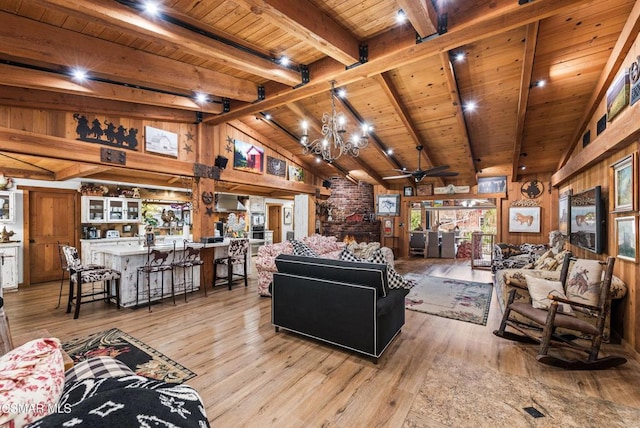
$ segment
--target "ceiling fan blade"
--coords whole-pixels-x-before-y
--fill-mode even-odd
[[[411,174],[403,174],[405,175],[391,176],[384,177],[382,178],[386,180],[393,179],[398,179],[411,177]]]
[[[424,171],[428,173],[442,171],[451,167],[448,165],[442,165],[440,166],[439,166],[431,168],[424,170]]]
[[[456,176],[460,174],[458,172],[448,171],[439,171],[441,172],[430,173],[428,172],[424,174],[425,176],[434,177],[447,177]]]

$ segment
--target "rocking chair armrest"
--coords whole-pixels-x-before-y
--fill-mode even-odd
[[[591,310],[592,311],[599,312],[603,309],[602,308],[595,306],[582,303],[559,297],[552,294],[550,294],[546,297],[549,299],[556,302],[568,304],[572,306],[575,306]]]

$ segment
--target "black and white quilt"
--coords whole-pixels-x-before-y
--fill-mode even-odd
[[[173,427],[194,427],[201,428],[210,427],[201,398],[195,390],[187,385],[167,383],[150,379],[140,376],[126,376],[117,378],[90,378],[66,384],[55,412],[33,423],[28,427],[88,426],[93,427],[148,427],[152,426]]]

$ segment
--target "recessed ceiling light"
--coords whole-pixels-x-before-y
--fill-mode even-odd
[[[520,168],[520,170],[525,170],[526,168],[526,166],[525,165],[521,165]]]
[[[398,24],[402,24],[406,22],[407,18],[405,12],[401,9],[400,8],[396,14],[396,21]]]
[[[341,98],[345,98],[347,93],[346,94],[346,89],[342,88],[338,90],[338,96]]]
[[[468,101],[464,106],[464,111],[474,112],[477,107],[477,103],[474,101]]]
[[[278,61],[280,65],[285,66],[285,67],[289,65],[290,61],[288,57],[286,56],[282,56]]]
[[[386,153],[389,155],[392,155],[393,153],[393,149],[389,148]]]
[[[272,116],[270,115],[272,114],[266,113],[264,116],[266,120],[271,120]]]
[[[79,68],[76,68],[71,70],[71,75],[74,80],[81,82],[87,79],[88,77],[87,71],[83,69]]]
[[[195,97],[196,102],[201,103],[205,103],[209,101],[207,94],[203,93],[197,93],[196,92]]]
[[[155,16],[159,14],[159,6],[157,2],[155,1],[148,0],[144,2],[143,7],[145,12],[151,15]]]
[[[464,61],[464,60],[466,56],[464,52],[459,52],[454,55],[455,61],[459,62]]]

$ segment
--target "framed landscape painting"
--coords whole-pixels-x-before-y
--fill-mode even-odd
[[[613,193],[613,212],[626,212],[635,210],[636,203],[635,186],[636,188],[635,159],[635,153],[626,157],[612,165],[613,173],[612,183]]]
[[[570,197],[571,191],[567,191],[560,195],[558,205],[558,214],[559,224],[558,228],[563,236],[568,236],[570,232]]]
[[[254,145],[238,140],[234,140],[234,160],[233,167],[235,169],[247,172],[262,173],[263,169],[264,150]]]
[[[519,232],[540,233],[541,219],[540,220],[541,207],[510,207],[509,212],[509,232]]]
[[[616,225],[616,230],[615,234],[616,240],[617,258],[628,261],[637,262],[637,244],[636,221],[636,216],[629,216],[627,217],[619,217],[615,219]]]

